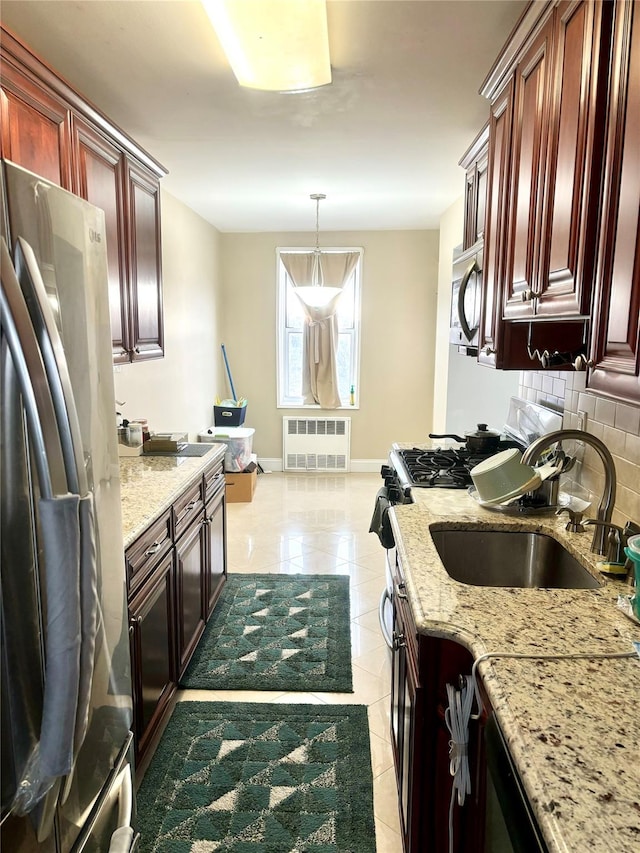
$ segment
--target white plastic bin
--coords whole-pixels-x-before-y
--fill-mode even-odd
[[[227,449],[225,453],[224,468],[226,472],[243,472],[251,460],[253,436],[255,432],[254,428],[240,427],[213,427],[199,433],[199,441],[211,443],[223,443],[227,445]]]

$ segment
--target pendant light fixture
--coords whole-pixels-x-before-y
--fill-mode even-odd
[[[342,292],[341,288],[324,285],[321,261],[321,252],[319,242],[319,207],[320,201],[326,199],[326,194],[317,193],[309,195],[316,203],[316,237],[315,248],[313,253],[311,285],[295,287],[295,294],[310,308],[322,308]]]

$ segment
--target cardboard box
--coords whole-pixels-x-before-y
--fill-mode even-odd
[[[251,502],[255,491],[257,479],[257,469],[249,473],[225,473],[226,495],[227,502]]]

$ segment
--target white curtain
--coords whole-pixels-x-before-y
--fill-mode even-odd
[[[326,409],[335,409],[341,405],[338,389],[337,367],[338,329],[337,309],[342,289],[354,270],[359,257],[358,252],[321,252],[317,260],[320,265],[318,280],[326,287],[338,288],[338,292],[322,307],[312,307],[300,298],[305,315],[303,334],[303,375],[302,380],[304,404],[317,404]],[[281,253],[280,257],[295,288],[314,285],[314,267],[316,260],[313,252],[297,253]]]

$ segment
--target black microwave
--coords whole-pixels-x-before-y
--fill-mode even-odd
[[[454,250],[449,342],[458,346],[459,350],[469,355],[477,355],[482,281],[482,268],[483,256],[482,249],[476,246],[463,253]]]

